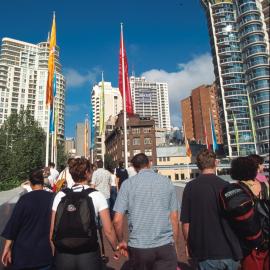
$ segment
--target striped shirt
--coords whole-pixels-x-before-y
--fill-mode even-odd
[[[170,213],[179,209],[175,188],[169,179],[156,173],[149,169],[142,169],[138,174],[126,180],[121,187],[114,207],[114,211],[124,214],[127,210],[128,212],[129,237],[128,246],[136,248],[152,248],[162,246],[173,242],[173,235],[172,226],[170,220]]]

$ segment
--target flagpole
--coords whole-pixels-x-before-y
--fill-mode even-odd
[[[50,103],[48,106],[48,124],[47,128],[46,141],[46,153],[45,166],[47,167],[49,163],[49,147],[50,131]]]
[[[54,143],[55,145],[54,138],[54,123],[55,125],[54,120],[54,96],[53,98],[52,113],[52,118],[53,128],[51,132],[51,162],[55,162],[54,159]]]
[[[123,98],[124,104],[123,108],[124,124],[124,147],[125,165],[126,170],[128,167],[128,158],[127,154],[128,150],[127,145],[127,122],[126,103],[126,90],[125,79],[125,75],[124,68],[125,70],[124,63],[124,55],[123,32],[123,23],[121,23],[121,50],[122,60],[121,58],[122,66],[122,72],[123,90]]]

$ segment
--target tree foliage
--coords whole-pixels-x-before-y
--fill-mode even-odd
[[[31,114],[30,111],[21,111],[20,114],[14,113],[9,116],[1,127],[0,132],[0,182],[12,182],[25,180],[32,169],[43,166],[45,157],[45,140],[46,138],[45,133]]]
[[[105,169],[109,170],[109,171],[113,170],[117,167],[117,163],[113,160],[112,156],[108,154],[105,154],[104,159],[104,165]]]

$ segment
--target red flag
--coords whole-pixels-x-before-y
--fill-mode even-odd
[[[211,150],[211,147],[208,141],[207,133],[205,124],[204,126],[204,131],[205,143],[208,150]]]
[[[128,65],[126,51],[124,45],[123,34],[122,25],[121,27],[120,45],[119,64],[119,89],[123,99],[124,97],[124,86],[125,88],[126,108],[126,112],[129,114],[133,114],[133,110],[131,94],[129,81],[128,74]],[[124,78],[124,83],[123,81]]]

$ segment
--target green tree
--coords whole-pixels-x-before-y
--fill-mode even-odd
[[[64,146],[64,142],[60,141],[59,141],[57,145],[57,168],[60,169],[62,167],[66,167],[68,156],[65,152]]]
[[[104,159],[104,165],[105,169],[109,170],[110,171],[116,168],[117,166],[116,162],[113,159],[111,155],[107,154],[105,154]]]
[[[9,116],[1,127],[0,130],[0,169],[1,173],[0,178],[0,184],[7,184],[17,183],[26,179],[31,169],[43,166],[45,157],[45,141],[46,137],[43,130],[28,110],[26,111],[21,111],[20,114],[14,113]]]

